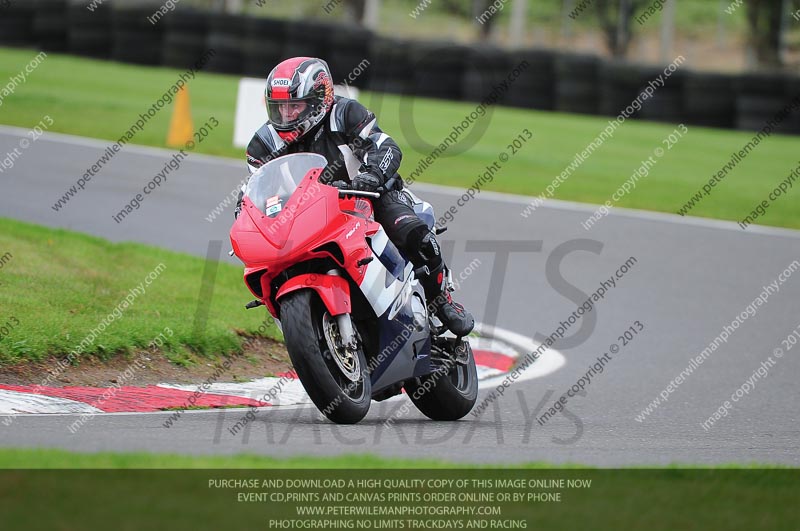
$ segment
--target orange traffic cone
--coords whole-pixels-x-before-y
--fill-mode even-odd
[[[188,87],[184,86],[178,92],[176,97],[175,104],[170,124],[167,140],[167,145],[171,147],[184,147],[188,141],[193,140],[193,123],[191,115]]]

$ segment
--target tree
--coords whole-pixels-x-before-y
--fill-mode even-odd
[[[782,19],[784,3],[788,9],[788,3],[781,0],[749,0],[746,7],[747,18],[749,30],[749,44],[754,53],[758,65],[769,67],[780,67],[782,63],[780,51],[782,34]]]
[[[652,0],[594,0],[595,10],[605,36],[607,47],[614,57],[622,57],[626,55],[633,36],[632,25],[634,15],[649,4]]]

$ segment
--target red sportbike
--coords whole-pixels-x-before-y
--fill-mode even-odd
[[[378,193],[342,190],[319,182],[327,162],[321,155],[304,153],[281,156],[267,163],[250,177],[240,213],[230,232],[233,251],[245,263],[244,282],[257,299],[246,306],[252,308],[265,304],[284,334],[287,350],[301,383],[319,411],[336,423],[357,423],[367,414],[372,400],[384,400],[405,390],[420,412],[435,420],[456,420],[468,414],[477,399],[478,382],[474,359],[468,339],[444,336],[445,329],[429,309],[413,266],[389,240],[381,226],[374,221],[370,199],[379,197]],[[415,198],[415,209],[432,229],[434,218],[431,206]]]

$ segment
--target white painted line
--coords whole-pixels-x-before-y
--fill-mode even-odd
[[[609,216],[615,216],[714,229],[783,237],[800,238],[800,230],[749,224],[747,230],[742,230],[735,222],[643,210],[615,207],[609,211]],[[89,147],[105,150],[112,141],[94,139],[60,133],[44,132],[42,138],[49,141]],[[551,199],[544,199],[538,208],[593,213],[599,205]],[[477,198],[523,206],[528,205],[533,201],[533,196],[518,195],[491,191],[482,191]],[[463,195],[464,189],[419,182],[414,182],[410,189],[449,195],[454,197]],[[244,160],[193,153],[192,159],[228,166],[240,170],[244,176]],[[168,158],[174,154],[174,150],[131,144],[126,144],[124,150],[131,153]],[[0,133],[21,138],[29,133],[28,129],[11,126],[0,125]]]
[[[741,229],[736,222],[731,221],[680,215],[676,214],[619,207],[613,207],[609,212],[608,216],[613,216],[700,227],[712,229],[733,231],[744,234],[748,233],[795,238],[800,238],[800,230],[759,225],[749,225],[746,230]],[[594,213],[600,205],[545,198],[537,208],[577,212]],[[534,197],[490,191],[483,191],[475,198],[514,204],[522,207],[532,204]],[[411,186],[412,190],[458,196],[462,196],[465,190],[456,188],[426,183],[416,182]],[[531,219],[535,214],[535,210],[527,219],[523,218],[523,222]]]

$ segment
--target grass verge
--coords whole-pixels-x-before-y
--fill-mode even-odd
[[[47,112],[54,121],[51,130],[115,141],[178,78],[178,70],[137,66],[50,54],[15,93],[4,100],[2,122],[22,127],[33,127]],[[418,180],[465,188],[475,183],[485,167],[504,152],[511,158],[483,189],[538,196],[605,127],[609,118],[496,107],[472,127],[477,142],[462,140],[422,174]],[[690,126],[688,135],[679,140],[616,206],[675,213],[716,173],[753,137],[752,133]],[[556,199],[603,204],[642,165],[675,129],[673,125],[629,120],[556,190]],[[690,215],[738,221],[746,217],[797,164],[797,137],[774,135],[762,143],[692,210]],[[476,107],[474,103],[461,103],[365,92],[360,100],[378,115],[381,127],[396,139],[405,153],[400,173],[406,176]],[[243,159],[243,150],[231,146],[238,77],[201,73],[190,84],[194,123],[202,124],[213,114],[221,123],[197,151]],[[766,214],[757,220],[762,224],[800,229],[800,209],[795,208],[797,190],[791,190],[772,204]],[[153,146],[164,146],[171,110],[165,107],[132,142]],[[31,50],[0,49],[0,79],[14,75],[35,55]],[[513,156],[508,145],[527,127],[534,136]],[[521,222],[536,224],[536,215]]]
[[[245,311],[243,305],[250,295],[243,283],[241,267],[219,263],[211,301],[198,300],[205,266],[204,259],[134,243],[111,243],[102,239],[70,231],[46,228],[0,217],[0,248],[6,257],[0,273],[0,365],[23,361],[39,361],[53,355],[61,357],[77,348],[94,330],[98,332],[78,358],[92,355],[106,358],[116,353],[127,353],[133,348],[144,348],[168,327],[173,336],[164,335],[167,355],[175,362],[187,363],[193,353],[215,356],[241,351],[243,340],[237,332],[277,339],[281,337],[271,318],[263,310]],[[194,315],[208,309],[206,329],[195,330]]]

